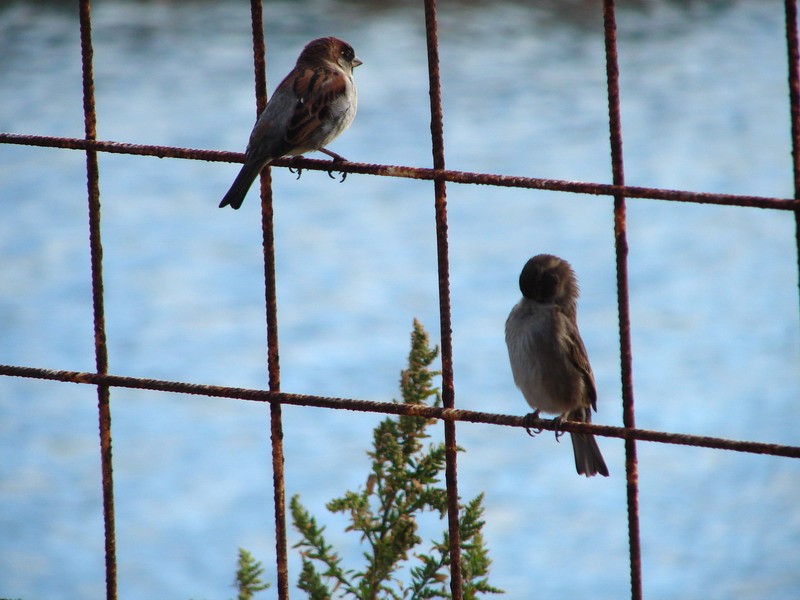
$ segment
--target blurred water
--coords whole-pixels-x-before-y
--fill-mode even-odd
[[[637,425],[648,428],[796,445],[800,385],[794,221],[789,213],[630,200],[628,213]],[[234,165],[100,155],[105,281],[110,370],[117,374],[262,388],[267,386],[259,208],[253,193],[238,213],[215,208],[238,168]],[[306,172],[299,181],[284,169],[274,170],[282,388],[286,391],[382,400],[394,398],[415,315],[438,337],[433,195],[430,183],[351,175],[340,185],[322,173]],[[619,34],[626,173],[628,184],[789,197],[792,189],[782,2],[620,2]],[[113,389],[112,398],[120,598],[229,598],[239,545],[268,564],[274,559],[267,409],[255,404]],[[604,182],[610,181],[601,17],[597,2],[439,3],[447,165],[455,169]],[[505,317],[517,298],[517,272],[531,254],[550,251],[571,260],[581,281],[580,323],[599,384],[599,423],[621,424],[618,344],[611,204],[606,198],[452,185],[448,187],[457,404],[462,408],[521,414],[527,409],[511,380],[502,335]],[[644,592],[648,598],[796,598],[800,587],[800,466],[794,461],[667,446],[640,444]],[[460,425],[460,492],[466,499],[486,490],[486,536],[494,559],[493,582],[514,598],[625,598],[628,582],[623,444],[600,440],[613,477],[587,481],[574,475],[569,445],[486,426]],[[93,8],[100,139],[242,151],[254,118],[249,18],[245,2],[140,2],[108,0]],[[90,387],[2,378],[0,396],[0,596],[27,598],[102,598],[103,552],[95,396]],[[80,370],[94,369],[83,155],[77,152],[0,145],[0,363]],[[396,3],[314,1],[266,3],[270,90],[288,70],[306,40],[336,34],[352,42],[364,64],[356,73],[360,97],[358,119],[332,149],[354,160],[430,167],[426,57],[421,9]],[[77,18],[71,3],[4,2],[0,7],[0,131],[82,136]],[[287,489],[321,517],[324,501],[364,481],[370,433],[379,416],[285,407]],[[358,548],[333,517],[327,533],[357,560]],[[292,554],[292,581],[300,570]]]

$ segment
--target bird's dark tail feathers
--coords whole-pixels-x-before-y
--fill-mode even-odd
[[[599,474],[607,477],[609,473],[601,453],[594,436],[586,434],[570,433],[571,437],[575,459],[576,469],[579,474],[589,477]]]
[[[253,164],[245,163],[230,188],[219,204],[220,208],[230,205],[234,209],[239,209],[242,204],[247,193],[258,175],[265,165]]]

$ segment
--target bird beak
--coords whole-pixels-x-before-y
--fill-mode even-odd
[[[354,68],[363,64],[363,62],[357,57],[355,57],[352,62],[352,64],[353,68]]]

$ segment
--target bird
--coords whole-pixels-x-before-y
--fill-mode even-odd
[[[349,43],[334,37],[323,37],[309,42],[301,52],[293,69],[276,88],[267,105],[259,116],[250,136],[245,155],[245,163],[228,191],[220,203],[220,208],[230,205],[234,209],[239,209],[245,196],[262,169],[278,158],[285,156],[295,156],[314,151],[320,151],[332,157],[334,162],[344,160],[341,156],[324,148],[349,127],[357,112],[357,95],[353,77],[353,69],[362,64]]]
[[[597,393],[593,372],[577,324],[577,301],[579,294],[578,282],[572,267],[565,259],[549,254],[540,254],[529,259],[519,275],[519,285],[523,298],[512,308],[505,325],[505,338],[514,382],[534,412],[526,416],[526,421],[537,419],[540,412],[558,415],[556,425],[565,420],[591,423],[592,410],[596,411]],[[609,476],[608,470],[593,434],[570,433],[577,473],[588,477],[598,475]],[[556,438],[561,437],[556,428]]]

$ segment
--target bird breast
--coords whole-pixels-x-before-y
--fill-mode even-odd
[[[566,350],[561,342],[565,338],[557,331],[559,323],[555,315],[555,306],[523,299],[512,310],[507,321],[505,333],[511,367],[514,381],[531,407],[551,414],[562,414],[580,405],[585,392],[582,378],[569,360]]]
[[[354,119],[357,109],[357,95],[352,76],[347,75],[346,92],[342,94],[331,103],[329,110],[329,118],[324,131],[323,136],[325,140],[322,146],[325,146],[342,133],[348,128]]]

